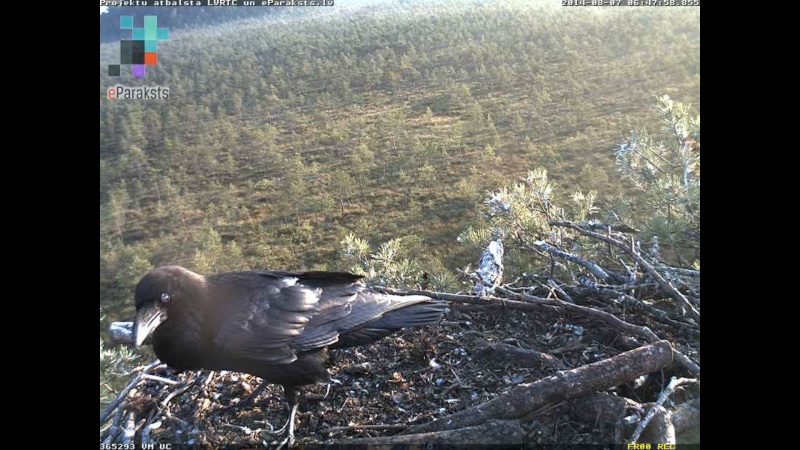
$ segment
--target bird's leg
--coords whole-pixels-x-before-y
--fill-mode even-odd
[[[286,438],[282,441],[280,443],[277,449],[278,450],[285,445],[291,447],[294,442],[294,421],[296,413],[298,407],[299,391],[293,387],[288,388],[284,385],[284,391],[286,399],[290,408],[290,412],[288,420],[281,429],[274,432],[274,434],[281,434],[286,433]]]
[[[220,409],[215,412],[211,415],[212,417],[222,413],[228,412],[232,410],[238,409],[245,406],[252,406],[255,400],[262,391],[266,388],[269,383],[265,380],[259,387],[244,399],[234,404]]]

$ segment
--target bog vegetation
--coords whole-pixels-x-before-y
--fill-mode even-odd
[[[111,321],[132,317],[132,287],[149,268],[176,263],[203,274],[249,268],[355,271],[397,288],[415,288],[425,281],[427,289],[451,292],[467,290],[471,284],[453,270],[474,263],[495,228],[506,235],[506,279],[562,269],[560,276],[570,276],[567,266],[557,265],[537,246],[543,242],[600,261],[604,249],[548,224],[555,219],[620,224],[636,229],[641,248],[657,248],[659,260],[674,266],[699,269],[699,8],[562,8],[541,4],[493,3],[468,5],[447,2],[394,9],[390,7],[343,13],[334,10],[231,23],[176,33],[159,46],[159,63],[141,83],[170,87],[169,101],[106,101],[105,89],[116,82],[102,72],[114,59],[119,44],[100,45],[100,280],[101,332]],[[113,389],[114,379],[136,356],[105,349],[101,334],[101,405]]]

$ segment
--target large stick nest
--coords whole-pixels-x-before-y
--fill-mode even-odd
[[[636,287],[617,285],[561,285],[533,280],[495,287],[493,295],[483,297],[415,291],[386,290],[396,294],[423,294],[449,301],[452,309],[442,324],[419,329],[404,330],[369,346],[331,351],[330,371],[335,381],[328,387],[321,385],[306,388],[297,416],[296,443],[305,445],[325,443],[404,444],[565,444],[641,442],[676,443],[676,433],[691,432],[683,442],[699,442],[699,273],[671,273],[670,289],[663,288],[660,280],[649,280]],[[138,368],[131,384],[101,415],[100,442],[219,444],[257,445],[274,444],[282,439],[269,432],[280,427],[289,415],[279,385],[269,385],[253,406],[214,414],[248,396],[261,382],[260,378],[240,373],[202,371],[178,374],[161,364]],[[690,303],[694,311],[689,315],[682,301]],[[677,302],[676,291],[686,296]]]

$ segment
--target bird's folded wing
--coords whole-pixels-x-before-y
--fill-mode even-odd
[[[361,288],[356,290],[340,292],[339,297],[324,296],[315,315],[302,333],[292,341],[292,348],[302,352],[325,346],[346,347],[374,342],[395,330],[404,327],[422,325],[434,322],[441,317],[441,308],[433,306],[415,305],[417,303],[431,300],[427,297],[417,296],[399,297],[375,293]]]
[[[300,285],[293,285],[279,288],[265,289],[258,298],[248,302],[229,320],[222,320],[215,337],[217,347],[232,358],[248,360],[255,363],[260,362],[279,364],[288,364],[296,360],[297,356],[290,346],[292,339],[300,335],[311,319],[319,299],[319,292]]]
[[[342,324],[354,315],[353,307],[358,295],[364,288],[363,284],[355,283],[347,285],[330,286],[321,291],[321,299],[312,318],[301,334],[292,340],[292,348],[298,351],[309,351],[334,344],[338,341]]]

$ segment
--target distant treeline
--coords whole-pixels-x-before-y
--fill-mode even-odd
[[[129,30],[122,33],[119,27],[119,17],[123,15],[134,15],[134,26],[142,26],[142,16],[149,15],[158,15],[158,24],[172,29],[176,29],[219,24],[234,20],[280,14],[288,9],[286,8],[264,7],[230,8],[182,7],[109,7],[108,12],[100,15],[100,42],[111,42],[130,37]]]

